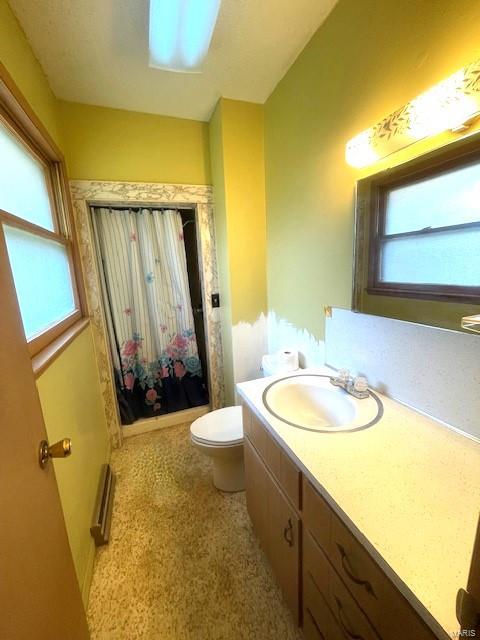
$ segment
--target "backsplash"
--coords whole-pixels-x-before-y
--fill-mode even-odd
[[[355,374],[367,375],[370,386],[384,394],[432,416],[476,438],[480,438],[480,336],[386,318],[362,314],[335,308],[331,318],[326,318],[325,360],[327,364],[337,369],[348,368]]]

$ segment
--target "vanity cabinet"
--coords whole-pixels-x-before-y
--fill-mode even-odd
[[[336,514],[325,499],[299,470],[293,461],[245,404],[243,410],[245,441],[245,464],[247,507],[256,534],[276,576],[287,603],[298,624],[302,626],[306,640],[398,640],[405,637],[414,640],[431,640],[448,637],[444,635],[436,636],[427,626],[351,531]]]

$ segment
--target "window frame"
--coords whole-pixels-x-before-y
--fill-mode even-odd
[[[75,232],[65,162],[62,153],[19,91],[6,70],[0,62],[0,121],[19,141],[25,145],[35,158],[44,168],[47,188],[51,206],[54,231],[52,231],[17,216],[13,213],[0,209],[0,241],[5,242],[3,231],[4,226],[14,227],[40,237],[52,240],[65,246],[67,250],[75,308],[69,315],[61,319],[26,341],[30,355],[34,359],[40,357],[47,348],[52,351],[51,346],[57,341],[66,342],[61,338],[68,332],[75,336],[74,327],[78,324],[79,330],[84,328],[86,322],[81,322],[85,312],[85,300],[78,248]]]
[[[370,191],[369,232],[367,258],[368,262],[367,285],[366,290],[368,294],[373,295],[478,304],[480,303],[480,286],[466,286],[435,284],[387,282],[380,279],[381,259],[381,245],[387,239],[398,237],[423,236],[449,230],[480,227],[480,222],[471,222],[429,229],[393,234],[385,234],[387,194],[393,189],[414,184],[433,177],[480,162],[480,146],[478,142],[462,147],[447,147],[434,155],[396,167],[371,178],[366,178],[365,182],[370,182]]]

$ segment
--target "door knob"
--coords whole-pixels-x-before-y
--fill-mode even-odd
[[[39,448],[39,463],[42,469],[45,467],[50,458],[63,458],[67,457],[71,454],[72,442],[70,438],[65,438],[50,446],[46,440],[41,440]]]

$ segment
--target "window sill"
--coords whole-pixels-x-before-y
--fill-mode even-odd
[[[32,367],[35,378],[39,377],[58,357],[90,323],[90,319],[87,317],[79,320],[72,325],[59,336],[32,358]]]
[[[365,288],[369,295],[387,296],[437,301],[442,302],[451,302],[480,305],[480,296],[478,292],[469,291],[461,292],[456,292],[452,290],[453,288],[444,287],[439,290],[418,287],[418,288],[387,287],[369,286]]]

